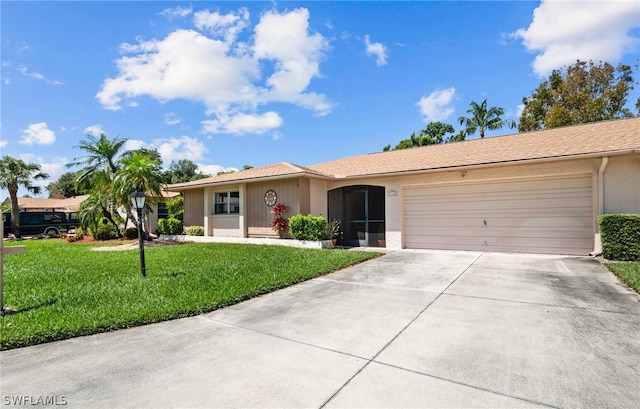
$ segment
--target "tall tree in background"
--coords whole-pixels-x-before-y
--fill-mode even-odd
[[[49,193],[49,198],[56,198],[60,199],[64,198],[68,198],[80,195],[81,193],[77,191],[75,185],[74,181],[75,177],[75,173],[71,172],[66,172],[60,176],[58,180],[49,184],[46,188]]]
[[[444,137],[448,134],[452,134],[456,131],[453,126],[449,124],[440,122],[431,122],[416,135],[414,131],[409,138],[400,141],[393,150],[412,148],[421,146],[445,143],[461,141],[465,139],[466,134],[462,131],[455,135],[451,135],[447,138]],[[388,145],[383,148],[383,151],[387,151],[391,150],[391,145]]]
[[[592,61],[586,62],[578,60],[575,64],[552,72],[548,79],[543,82],[533,91],[531,96],[523,98],[524,106],[518,128],[520,132],[606,120],[629,117],[633,117],[633,113],[625,107],[628,94],[633,88],[633,79],[631,66],[621,64],[614,68],[611,64],[601,62],[597,65]],[[640,111],[640,100],[636,104]]]
[[[19,212],[19,206],[17,196],[18,189],[22,186],[30,192],[37,195],[40,194],[41,187],[33,184],[34,180],[44,180],[48,178],[48,174],[41,172],[41,165],[34,163],[26,163],[22,160],[8,156],[4,156],[0,161],[0,188],[8,189],[11,205],[11,212],[12,232],[16,237],[20,237]]]
[[[464,130],[467,135],[473,134],[477,131],[479,131],[480,137],[484,138],[486,130],[495,130],[503,128],[505,125],[511,128],[515,128],[516,124],[514,120],[501,119],[504,114],[504,109],[499,107],[487,107],[487,98],[480,104],[474,101],[470,102],[470,107],[467,111],[469,117],[460,116],[458,120],[461,125],[465,128]]]
[[[164,174],[165,175],[166,183],[170,184],[187,182],[197,180],[207,177],[209,176],[198,171],[198,166],[190,160],[186,159],[177,160],[172,161],[168,169]]]

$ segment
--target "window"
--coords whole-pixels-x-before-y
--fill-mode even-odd
[[[169,218],[169,211],[166,203],[162,202],[159,202],[158,205],[158,219],[162,219]]]
[[[219,192],[215,193],[214,198],[214,214],[240,214],[240,201],[239,192],[235,192]]]

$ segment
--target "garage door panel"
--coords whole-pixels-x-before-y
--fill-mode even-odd
[[[407,247],[414,248],[418,245],[423,245],[427,243],[430,249],[441,249],[446,250],[457,249],[487,251],[524,252],[551,254],[571,254],[582,251],[592,245],[592,240],[587,239],[567,241],[566,238],[541,238],[537,237],[531,238],[491,237],[486,239],[472,236],[462,237],[452,241],[450,236],[429,236],[424,238],[417,242],[406,242]]]
[[[404,194],[404,246],[410,248],[458,249],[471,250],[587,254],[593,247],[592,175],[541,179],[515,180],[470,184],[406,187]]]
[[[414,204],[421,205],[429,203],[443,203],[447,202],[452,203],[466,202],[471,203],[476,202],[478,198],[497,200],[513,199],[515,193],[521,200],[528,200],[538,198],[545,198],[551,196],[569,198],[585,198],[591,196],[591,188],[579,187],[581,188],[564,188],[561,192],[556,189],[532,190],[518,190],[511,192],[502,191],[494,192],[459,193],[455,194],[450,194],[434,192],[427,194],[413,194],[405,200],[408,205]]]
[[[485,211],[480,214],[470,214],[466,211],[450,210],[438,212],[434,210],[425,215],[419,212],[409,213],[405,213],[405,216],[411,216],[412,224],[420,220],[438,220],[445,219],[453,221],[460,219],[469,219],[474,220],[479,224],[483,224],[485,220],[494,222],[501,219],[519,219],[524,217],[528,219],[567,218],[587,218],[590,226],[591,224],[592,212],[590,208],[582,208],[574,210],[568,209],[571,214],[567,215],[568,212],[560,209],[532,209],[524,211],[511,211],[509,216],[504,216],[504,211],[501,209],[495,209],[491,211]]]

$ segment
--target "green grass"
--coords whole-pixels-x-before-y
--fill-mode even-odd
[[[376,253],[357,252],[341,250],[318,250],[273,246],[197,243],[145,248],[147,278],[140,277],[139,250],[115,251],[90,251],[97,244],[67,243],[61,240],[37,240],[14,243],[27,246],[26,254],[5,255],[4,282],[4,305],[18,312],[1,318],[0,349],[8,349],[194,315],[210,311],[349,266],[380,255]]]
[[[640,262],[614,262],[605,264],[607,268],[611,271],[630,287],[634,289],[636,292],[640,293]]]

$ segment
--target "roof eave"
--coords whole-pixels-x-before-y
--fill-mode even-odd
[[[570,159],[576,159],[597,158],[605,156],[612,156],[628,154],[640,154],[640,148],[634,148],[621,150],[596,152],[555,156],[537,158],[510,160],[482,163],[463,165],[449,166],[433,168],[415,169],[403,171],[385,172],[368,174],[348,175],[343,175],[335,176],[336,180],[371,178],[386,177],[428,173],[447,171],[464,170],[490,167],[505,166],[517,164],[526,164],[546,162],[553,162]]]
[[[249,178],[225,180],[226,181],[197,183],[189,185],[171,185],[167,187],[167,191],[174,191],[178,192],[187,190],[198,189],[209,187],[241,184],[246,183],[258,182],[276,180],[288,179],[296,177],[305,177],[329,180],[334,179],[330,176],[320,175],[315,173],[305,172],[295,172],[286,174],[267,176],[260,176]]]

